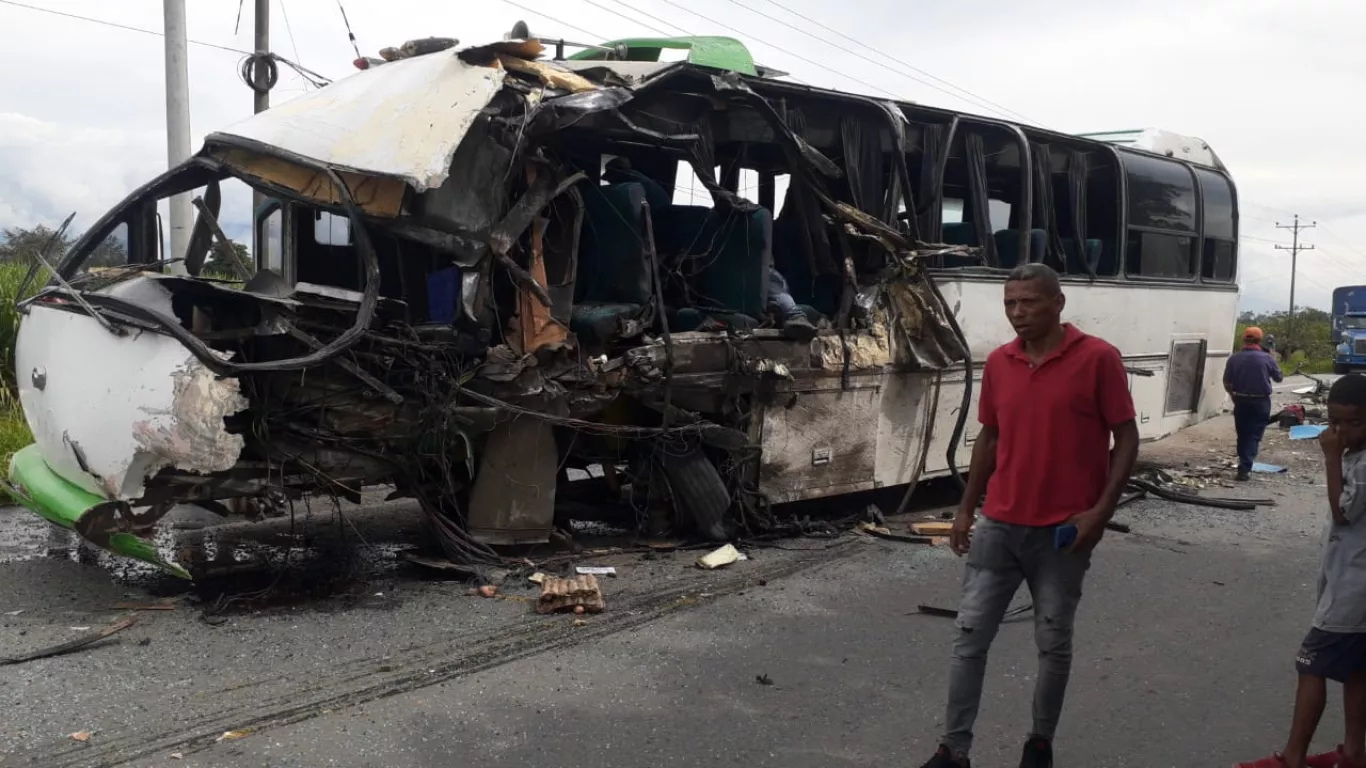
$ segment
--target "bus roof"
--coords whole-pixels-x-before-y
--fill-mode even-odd
[[[1105,142],[1223,170],[1225,168],[1207,142],[1197,137],[1188,136],[1156,128],[1137,129],[1097,132],[1077,134],[1079,137]]]

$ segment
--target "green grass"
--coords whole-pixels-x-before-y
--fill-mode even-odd
[[[19,289],[29,269],[24,265],[10,262],[0,264],[0,473],[7,473],[10,459],[13,453],[33,442],[33,437],[18,401],[15,383],[15,346],[21,316],[15,307]],[[39,273],[31,283],[25,295],[30,295],[45,283],[45,275]]]

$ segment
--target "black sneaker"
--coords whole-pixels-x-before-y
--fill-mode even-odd
[[[953,758],[949,749],[947,746],[941,745],[935,754],[922,768],[970,768],[970,761],[966,759],[960,760]]]
[[[1239,470],[1236,476],[1236,480],[1241,482],[1245,482],[1250,480],[1250,473],[1246,470]]]
[[[787,338],[802,342],[810,342],[817,334],[819,330],[802,314],[795,314],[784,321],[782,328],[783,335]]]
[[[1051,744],[1048,740],[1041,737],[1032,737],[1025,744],[1019,766],[1023,768],[1052,768],[1053,764]]]

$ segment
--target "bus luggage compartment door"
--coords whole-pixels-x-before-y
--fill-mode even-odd
[[[841,389],[838,378],[793,382],[780,388],[773,402],[765,407],[762,419],[760,489],[776,504],[874,489],[881,389],[879,376],[851,378],[849,389]]]

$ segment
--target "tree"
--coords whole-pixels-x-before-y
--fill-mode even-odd
[[[30,265],[38,261],[38,256],[51,241],[51,246],[47,251],[47,260],[54,265],[62,260],[69,248],[79,239],[80,235],[69,231],[54,241],[55,229],[40,224],[31,228],[11,227],[0,230],[0,262],[9,262]],[[128,254],[123,229],[118,229],[96,247],[85,266],[90,267],[114,266],[128,263]]]
[[[1277,350],[1288,368],[1293,368],[1296,363],[1303,361],[1305,369],[1311,373],[1331,370],[1334,351],[1331,315],[1320,309],[1305,307],[1298,307],[1295,314],[1293,335],[1289,333],[1289,314],[1285,311],[1257,313],[1247,312],[1240,313],[1235,330],[1234,349],[1240,347],[1243,329],[1249,326],[1259,327],[1264,333],[1275,336]]]
[[[226,260],[216,247],[210,251],[210,255],[203,268],[201,276],[216,278],[224,280],[235,280],[242,279],[235,265]],[[244,244],[233,241],[229,241],[232,248],[238,259],[250,272],[254,272],[254,265],[248,249]]]
[[[37,257],[57,233],[55,229],[40,224],[33,228],[9,227],[0,232],[0,261],[31,265],[37,261]],[[47,252],[49,261],[54,262],[60,259],[74,240],[68,233],[54,241]]]

